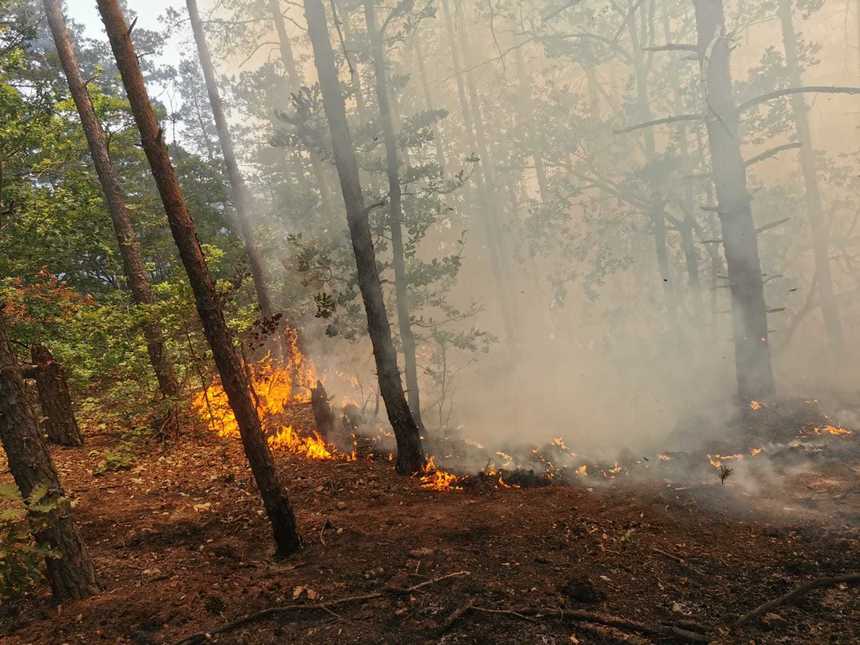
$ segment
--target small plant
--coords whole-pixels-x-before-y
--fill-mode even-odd
[[[11,485],[0,485],[0,601],[19,597],[43,578],[43,562],[46,557],[56,557],[55,551],[38,544],[32,535],[42,529],[45,515],[55,509],[63,500],[50,497],[48,486],[40,485],[35,488],[26,501],[22,501],[15,486]]]
[[[725,485],[725,481],[729,478],[734,471],[734,469],[722,463],[719,468],[719,477],[722,485]]]
[[[93,471],[93,476],[98,476],[103,475],[109,472],[115,472],[124,470],[128,470],[133,466],[136,459],[135,454],[128,445],[122,444],[117,447],[118,448],[105,450],[102,456],[102,460],[97,464]]]

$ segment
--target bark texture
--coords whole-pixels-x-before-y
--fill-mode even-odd
[[[98,0],[98,5],[141,137],[142,145],[150,165],[174,239],[194,293],[198,312],[232,410],[239,426],[242,443],[272,527],[278,555],[286,555],[297,551],[301,545],[294,515],[285,488],[279,480],[268,445],[263,435],[258,414],[252,400],[246,375],[234,346],[213,281],[208,268],[164,141],[163,134],[151,105],[125,20],[117,0]]]
[[[347,220],[356,261],[359,285],[366,311],[369,335],[372,343],[380,389],[397,442],[397,471],[406,474],[417,472],[423,467],[424,459],[418,426],[409,408],[403,390],[377,266],[371,234],[350,133],[323,5],[320,0],[305,0],[304,5],[327,118],[331,134],[334,154],[347,214]]]
[[[44,345],[34,344],[31,348],[31,359],[34,365],[32,374],[37,386],[39,402],[44,420],[44,429],[49,441],[64,446],[75,447],[83,445],[83,439],[75,417],[70,393],[64,369],[54,358],[50,351]]]
[[[399,166],[399,153],[389,95],[383,34],[378,27],[372,0],[364,2],[365,15],[376,79],[376,92],[386,154],[386,171],[389,189],[389,226],[391,234],[397,317],[404,358],[406,389],[409,406],[416,421],[421,427],[420,393],[417,374],[416,342],[411,323],[402,225],[403,217],[403,205]]]
[[[264,318],[271,319],[274,311],[269,292],[265,265],[253,232],[250,220],[250,196],[246,184],[239,168],[217,83],[214,68],[199,13],[196,0],[186,0],[192,29],[216,127],[219,142],[230,187],[230,192],[236,213],[235,218],[239,236],[243,241],[250,268],[261,313]]]
[[[127,282],[134,302],[140,305],[150,305],[154,303],[154,298],[141,254],[139,243],[116,171],[110,158],[104,133],[93,106],[86,87],[63,15],[60,0],[44,0],[44,5],[61,64],[79,115],[93,161],[111,217]],[[175,398],[179,393],[179,385],[172,365],[167,356],[162,329],[157,322],[149,321],[143,327],[149,358],[159,384],[160,391],[165,398]]]
[[[750,195],[747,188],[746,168],[740,152],[738,120],[731,79],[729,39],[726,33],[722,0],[694,0],[698,40],[697,47],[707,105],[707,127],[713,177],[715,186],[732,303],[736,371],[740,398],[745,401],[767,398],[774,390],[768,335],[767,317],[756,230],[752,215]]]
[[[55,599],[59,601],[84,598],[99,591],[94,567],[72,517],[71,506],[64,493],[49,453],[39,431],[26,397],[23,380],[3,327],[3,320],[0,316],[0,435],[11,473],[23,499],[28,499],[35,489],[44,488],[48,491],[39,501],[50,510],[37,512],[30,508],[28,517],[37,543],[51,549],[55,557],[46,557],[46,573]]]

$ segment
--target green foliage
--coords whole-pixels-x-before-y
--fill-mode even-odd
[[[44,558],[57,557],[56,553],[47,547],[37,544],[33,536],[46,527],[49,514],[58,509],[59,505],[65,503],[63,499],[52,495],[46,485],[40,485],[35,488],[25,501],[21,500],[15,485],[0,485],[0,600],[6,600],[18,597],[30,589],[43,578]]]

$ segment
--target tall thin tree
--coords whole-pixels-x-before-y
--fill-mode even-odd
[[[21,373],[7,336],[2,309],[4,303],[0,302],[0,436],[12,476],[23,499],[28,500],[35,494],[39,496],[38,509],[30,506],[28,513],[37,543],[52,550],[52,554],[45,558],[47,576],[55,598],[60,601],[87,597],[99,591],[94,566],[72,517],[71,503],[65,496],[50,455],[43,441],[27,400]]]
[[[765,398],[773,393],[774,386],[768,335],[767,314],[756,230],[752,215],[751,197],[747,187],[746,167],[740,151],[738,110],[735,104],[730,68],[729,36],[726,32],[722,0],[694,0],[697,32],[697,48],[707,107],[707,127],[713,179],[715,185],[732,303],[736,372],[740,398],[746,401]]]
[[[195,296],[197,308],[207,340],[212,350],[222,383],[238,425],[244,449],[272,527],[278,555],[286,555],[297,551],[301,545],[294,514],[285,488],[278,477],[268,445],[263,434],[257,410],[252,400],[248,381],[233,343],[214,282],[208,269],[192,218],[189,213],[159,125],[148,95],[128,27],[117,0],[98,0],[98,5],[141,137],[142,145],[150,165],[172,233]]]
[[[44,5],[60,61],[79,115],[93,161],[111,217],[126,277],[133,301],[138,305],[151,306],[155,301],[142,257],[138,238],[135,232],[119,179],[109,154],[104,132],[89,95],[65,21],[60,0],[44,0]],[[143,327],[149,358],[163,396],[167,398],[175,398],[180,390],[173,366],[169,360],[165,348],[164,336],[160,325],[155,320],[148,320]]]
[[[400,337],[403,347],[406,386],[409,405],[416,422],[421,426],[420,396],[417,372],[416,343],[411,322],[402,226],[403,218],[402,192],[400,181],[400,166],[398,144],[390,102],[384,39],[384,34],[378,25],[373,0],[366,0],[364,4],[365,16],[376,80],[376,92],[386,154],[386,171],[389,189],[388,204],[395,286],[395,296]]]
[[[833,356],[838,363],[843,356],[844,338],[841,320],[834,292],[829,254],[830,250],[829,229],[823,207],[806,100],[801,93],[789,97],[800,147],[799,154],[801,170],[803,178],[807,217],[810,225],[817,291],[824,321]],[[802,84],[797,38],[792,13],[792,3],[788,0],[780,0],[778,11],[781,24],[786,66],[791,86],[799,88]]]
[[[397,471],[401,473],[414,473],[422,468],[424,460],[419,429],[406,401],[397,364],[397,355],[393,343],[368,220],[369,210],[365,205],[343,97],[339,81],[324,8],[320,0],[303,0],[327,119],[330,129],[335,160],[347,213],[347,220],[357,267],[359,287],[363,297],[380,389],[397,442]]]
[[[264,260],[252,228],[250,208],[251,204],[250,194],[238,164],[229,127],[215,77],[215,72],[198,9],[196,0],[187,0],[186,3],[208,94],[230,187],[230,192],[235,210],[235,220],[239,236],[243,241],[250,268],[261,313],[264,318],[272,318],[274,311],[268,288],[267,274]]]

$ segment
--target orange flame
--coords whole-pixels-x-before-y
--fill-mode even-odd
[[[816,427],[814,430],[815,434],[828,434],[836,436],[849,436],[853,434],[852,431],[844,428],[831,425],[827,425],[822,427]]]
[[[422,474],[419,479],[421,487],[428,490],[445,491],[455,491],[462,490],[462,486],[458,484],[461,479],[457,476],[441,469],[436,465],[434,457],[430,455],[422,470]]]
[[[310,390],[316,381],[315,369],[299,350],[296,335],[288,332],[287,337],[289,359],[285,365],[276,364],[269,355],[263,358],[249,370],[253,396],[262,425],[268,430],[275,426],[278,430],[267,439],[271,448],[284,448],[310,459],[327,460],[335,458],[331,450],[320,435],[315,431],[308,436],[302,436],[290,425],[282,425],[277,418],[291,403],[304,403],[310,401]],[[219,380],[208,388],[197,392],[192,399],[192,407],[201,418],[207,420],[220,437],[234,437],[239,435],[239,428],[226,394]]]

